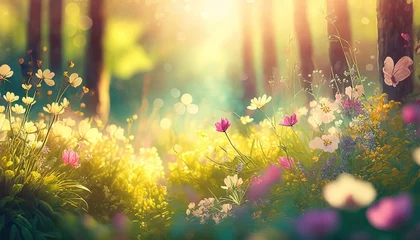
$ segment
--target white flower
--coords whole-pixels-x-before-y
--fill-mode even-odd
[[[10,66],[6,64],[4,64],[0,66],[0,81],[2,80],[6,80],[6,79],[11,77],[12,76],[14,72],[12,71],[11,70]]]
[[[221,212],[226,213],[227,213],[232,209],[232,205],[230,204],[224,204],[223,203]]]
[[[323,189],[323,194],[326,201],[333,207],[343,209],[356,209],[369,206],[375,199],[377,194],[375,188],[371,183],[357,179],[353,176],[346,173],[342,173],[336,180],[327,184]]]
[[[350,86],[345,88],[345,94],[351,99],[356,99],[363,95],[364,93],[364,89],[363,85],[358,85],[353,88]]]
[[[272,97],[271,96],[267,97],[267,96],[265,93],[262,97],[254,98],[251,101],[250,106],[246,107],[250,110],[253,110],[260,109],[266,104],[271,101]]]
[[[239,178],[238,180],[238,176],[236,173],[233,177],[231,176],[227,176],[224,180],[224,182],[226,186],[222,186],[223,189],[232,189],[236,187],[238,187],[243,184],[243,182],[242,178]]]
[[[323,151],[333,153],[338,147],[339,139],[335,134],[331,134],[329,135],[324,135],[320,138],[321,137],[317,137],[310,142],[309,144],[310,148],[315,149],[322,149]]]
[[[335,118],[334,111],[338,110],[338,106],[336,102],[331,102],[326,98],[321,98],[319,102],[315,106],[312,110],[312,116],[309,117],[308,120],[311,125],[315,127],[323,123],[328,123],[332,122]]]
[[[15,113],[18,114],[24,114],[26,110],[22,105],[14,104],[16,105],[12,106],[11,110]]]
[[[251,122],[255,119],[248,117],[250,116],[243,116],[239,118],[241,119],[239,120],[243,123],[242,124],[246,125],[246,124]]]
[[[306,116],[308,112],[308,109],[306,107],[302,107],[298,109],[296,113],[297,117],[304,116]]]
[[[29,97],[23,97],[22,100],[22,102],[29,106],[30,105],[32,105],[36,103],[37,102],[33,99],[35,98]]]
[[[52,104],[47,104],[47,106],[42,108],[44,111],[53,115],[58,115],[64,113],[64,107],[60,106],[57,102],[53,102]]]
[[[77,73],[74,73],[70,75],[69,80],[68,80],[70,85],[76,88],[76,87],[80,86],[82,82],[82,77],[81,79]]]
[[[19,96],[15,96],[15,94],[13,93],[7,92],[3,97],[7,102],[11,103],[18,100],[19,98]]]
[[[36,74],[35,74],[38,78],[42,80],[49,86],[54,86],[55,84],[53,78],[55,75],[56,74],[52,72],[48,69],[47,69],[42,72],[41,68],[40,70],[39,68]]]

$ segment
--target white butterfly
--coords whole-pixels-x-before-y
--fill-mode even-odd
[[[395,65],[393,60],[391,57],[387,57],[384,62],[383,73],[384,71],[384,81],[387,85],[391,86],[396,87],[398,83],[404,80],[411,75],[411,70],[408,68],[413,64],[413,60],[409,57],[408,56],[404,56],[398,61],[396,65]]]

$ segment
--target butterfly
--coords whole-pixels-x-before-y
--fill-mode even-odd
[[[406,79],[406,78],[410,76],[411,72],[412,71],[408,68],[413,64],[413,60],[409,57],[407,56],[403,56],[395,65],[393,60],[391,57],[387,57],[384,62],[383,73],[384,71],[384,81],[387,85],[391,86],[396,87],[398,83]]]

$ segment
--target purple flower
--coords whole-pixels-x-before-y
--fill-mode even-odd
[[[404,106],[404,108],[402,110],[402,115],[404,122],[408,124],[412,123],[416,123],[420,122],[420,105],[416,104],[411,104]]]
[[[227,130],[230,126],[231,125],[228,119],[226,118],[221,118],[220,122],[216,122],[215,125],[217,131],[220,132],[226,132]]]
[[[79,163],[79,155],[71,149],[69,150],[64,150],[62,158],[63,164],[72,166],[73,167],[77,167]]]
[[[257,200],[266,196],[269,192],[272,186],[273,186],[280,181],[282,175],[281,173],[281,169],[278,167],[274,165],[270,165],[264,172],[264,173],[261,177],[255,178],[251,181],[251,186],[250,186],[248,191],[249,199],[252,200]]]
[[[343,111],[346,116],[355,116],[360,115],[363,111],[363,109],[359,101],[355,99],[352,100],[352,99],[347,98],[343,105],[342,104]]]
[[[294,114],[290,116],[286,116],[283,120],[283,121],[280,122],[279,125],[286,126],[290,126],[290,127],[296,124],[298,121],[296,114]]]
[[[293,158],[281,157],[280,159],[279,157],[279,161],[281,165],[284,169],[289,170],[294,166],[294,160]]]
[[[296,230],[304,239],[309,238],[324,238],[335,232],[338,228],[340,224],[339,216],[337,212],[333,210],[328,209],[326,210],[314,210],[306,212],[302,216],[297,219],[296,224]]]
[[[373,227],[382,230],[394,230],[399,228],[411,218],[413,210],[413,205],[412,200],[410,195],[406,194],[400,194],[399,196],[393,197],[387,197],[383,198],[375,205],[370,207],[366,212],[367,218]]]

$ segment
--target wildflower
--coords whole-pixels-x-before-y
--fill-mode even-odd
[[[50,150],[48,146],[44,146],[41,151],[43,154],[47,154],[51,151]]]
[[[281,169],[278,167],[274,165],[270,165],[264,172],[262,177],[254,178],[251,183],[251,185],[248,191],[249,198],[254,201],[264,197],[268,194],[272,186],[276,184],[281,178]]]
[[[310,142],[309,144],[310,148],[315,149],[322,149],[323,151],[333,153],[338,147],[339,139],[336,135],[332,134],[328,135],[324,135],[321,137],[317,137]]]
[[[238,187],[243,184],[243,182],[242,178],[238,178],[238,176],[236,173],[233,177],[231,176],[227,176],[224,180],[224,182],[226,186],[222,186],[223,189],[232,189]]]
[[[5,107],[4,106],[0,106],[0,113],[3,113],[5,111]]]
[[[22,84],[22,88],[26,90],[27,91],[29,91],[31,89],[32,85],[28,84]]]
[[[357,179],[353,176],[346,173],[342,173],[335,181],[331,182],[324,186],[323,190],[323,194],[325,199],[332,207],[344,209],[357,209],[363,207],[369,206],[375,199],[377,194],[375,189],[371,183]]]
[[[191,209],[195,208],[196,204],[194,202],[190,202],[192,203],[189,203],[188,208]]]
[[[4,64],[0,66],[0,81],[6,80],[6,79],[10,78],[13,74],[15,72],[11,71],[11,70],[10,66],[6,64]]]
[[[86,94],[89,92],[89,88],[88,88],[84,86],[82,88],[83,93]]]
[[[80,120],[78,130],[79,128],[79,134],[82,139],[87,141],[88,142],[92,143],[96,143],[101,136],[97,128],[91,128],[91,124],[89,123],[88,119],[82,121],[81,122]]]
[[[221,132],[226,132],[227,130],[230,126],[231,125],[228,119],[226,118],[221,118],[220,122],[217,122],[215,123],[216,131]]]
[[[69,76],[69,80],[68,81],[71,86],[76,88],[76,87],[80,86],[82,82],[82,77],[81,79],[77,73],[74,73]]]
[[[68,107],[70,103],[67,99],[68,98],[64,98],[61,104],[61,105],[63,108],[67,108]]]
[[[59,115],[63,113],[64,113],[64,108],[57,103],[58,102],[54,102],[51,104],[47,104],[47,106],[42,108],[44,111],[53,115]]]
[[[19,98],[19,96],[15,96],[15,94],[13,93],[7,92],[3,97],[7,102],[11,103],[18,100]]]
[[[24,131],[29,134],[34,133],[38,130],[34,123],[31,121],[27,122],[25,122],[24,127]]]
[[[66,118],[62,119],[63,123],[67,126],[71,127],[75,126],[76,123],[75,120],[74,120],[71,118]]]
[[[363,108],[359,101],[355,99],[351,100],[352,99],[346,99],[346,100],[342,106],[343,111],[344,115],[351,117],[352,116],[356,116],[360,115],[363,111]]]
[[[71,149],[69,150],[64,150],[62,158],[63,164],[72,166],[73,167],[77,167],[79,163],[79,155]]]
[[[117,125],[111,124],[113,125],[108,126],[106,130],[110,136],[112,138],[116,140],[124,140],[124,129],[120,127],[115,126]]]
[[[223,203],[221,212],[226,213],[226,214],[232,209],[232,205],[230,204],[224,204]]]
[[[296,115],[299,116],[306,116],[308,112],[308,109],[306,107],[302,107],[298,109]]]
[[[420,105],[416,104],[410,104],[405,106],[404,106],[402,110],[402,115],[403,119],[406,124],[413,123],[419,123],[420,121]]]
[[[29,97],[23,97],[22,100],[22,102],[28,106],[31,105],[35,104],[37,102],[33,99],[35,98]]]
[[[287,170],[290,170],[294,165],[294,160],[293,158],[282,157],[278,159],[280,160],[279,161],[281,165],[281,166]]]
[[[363,95],[364,93],[364,89],[363,85],[358,85],[353,88],[350,86],[345,88],[345,94],[351,99],[356,99]]]
[[[250,104],[247,108],[250,110],[253,110],[260,109],[266,104],[271,101],[272,97],[271,96],[267,97],[265,93],[262,97],[260,97],[252,99]]]
[[[419,166],[420,164],[420,147],[418,147],[414,150],[413,155],[414,160]]]
[[[54,80],[52,79],[55,75],[56,74],[52,72],[48,69],[47,69],[43,71],[40,69],[39,68],[36,74],[35,74],[38,78],[42,80],[49,86],[54,86],[55,84]]]
[[[339,215],[336,211],[329,209],[325,210],[312,210],[305,213],[300,217],[297,220],[295,224],[296,229],[299,234],[304,239],[322,239],[327,237],[335,232],[339,228],[340,224],[340,220]]]
[[[14,113],[19,114],[24,114],[26,110],[22,105],[15,104],[15,105],[11,107],[11,109]]]
[[[242,124],[246,125],[246,124],[251,122],[255,119],[248,117],[250,116],[243,116],[241,117],[240,118],[240,119],[242,123]]]
[[[285,126],[289,126],[291,127],[295,125],[298,121],[296,114],[294,114],[290,116],[286,116],[283,121],[281,121],[279,125]]]
[[[314,126],[316,126],[323,123],[328,123],[332,122],[335,118],[334,114],[337,109],[338,111],[338,106],[336,102],[331,102],[326,98],[321,98],[318,104],[317,102],[315,106],[312,110],[312,114],[308,119],[309,123]]]
[[[383,198],[375,205],[370,207],[366,212],[367,218],[371,224],[376,228],[382,230],[396,230],[404,224],[411,218],[413,211],[413,204],[411,196],[407,194],[400,194],[399,196],[393,197],[387,197]]]

